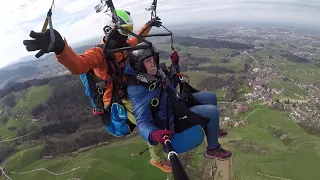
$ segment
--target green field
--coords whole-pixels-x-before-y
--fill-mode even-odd
[[[10,139],[16,137],[16,133],[15,129],[19,127],[30,127],[30,114],[33,108],[34,108],[38,105],[46,102],[51,92],[50,87],[46,85],[44,86],[32,87],[28,88],[21,92],[19,92],[13,93],[13,96],[17,99],[14,107],[10,108],[8,112],[7,111],[7,116],[1,116],[0,120],[1,124],[0,129],[0,139]],[[0,101],[2,109],[3,107],[4,109],[4,104]],[[12,115],[16,115],[19,114],[18,117],[12,117]]]
[[[36,106],[39,104],[46,102],[46,101],[50,94],[50,87],[47,85],[43,86],[33,87],[26,89],[25,94],[17,103],[14,109],[15,111],[19,111],[23,110],[29,112]]]
[[[189,81],[190,85],[194,87],[197,87],[198,83],[202,81],[200,80],[203,79],[214,76],[213,74],[210,74],[204,71],[193,72],[187,71],[189,72],[181,72],[183,73],[189,77],[190,78]]]
[[[320,68],[317,67],[311,64],[300,64],[288,62],[284,63],[282,63],[277,65],[277,69],[279,73],[289,78],[291,78],[295,80],[300,82],[307,83],[311,84],[320,83],[319,74],[320,76]]]
[[[90,150],[79,154],[75,157],[65,156],[60,156],[49,160],[41,159],[37,159],[39,158],[41,146],[21,151],[10,157],[6,163],[6,172],[12,179],[17,180],[31,179],[38,180],[43,179],[50,180],[78,178],[84,180],[101,179],[120,180],[129,180],[152,179],[164,180],[167,176],[167,174],[149,164],[150,154],[147,152],[142,155],[131,156],[131,154],[139,152],[148,146],[146,144],[139,136],[136,136],[131,138],[102,147]],[[36,170],[44,168],[48,171],[42,170]]]
[[[227,91],[225,91],[221,89],[216,89],[212,91],[216,94],[216,95],[218,99],[218,101],[223,101],[226,99],[223,97],[226,92]]]
[[[291,83],[280,80],[275,80],[277,81],[272,81],[269,85],[270,88],[280,89],[278,90],[284,89],[283,95],[285,95],[287,97],[295,99],[301,99],[300,97],[295,94],[297,94],[303,97],[308,96],[308,94],[309,94],[307,90],[296,85]]]
[[[209,56],[214,56],[216,53],[210,49],[208,48],[201,48],[190,46],[190,47],[174,44],[175,49],[181,49],[177,51],[181,53],[185,52],[189,52],[193,55],[197,55],[202,56],[206,55]],[[171,44],[157,44],[156,46],[159,50],[168,51],[166,52],[171,52]]]
[[[270,110],[262,106],[256,112],[251,114],[247,119],[249,121],[249,125],[241,128],[234,128],[229,131],[229,138],[238,138],[242,139],[238,144],[234,143],[228,143],[228,147],[232,147],[235,179],[239,180],[248,179],[266,180],[273,176],[278,178],[316,180],[320,175],[318,168],[320,161],[320,155],[319,151],[320,145],[320,137],[309,135],[299,126],[287,117],[279,112],[274,110]],[[286,144],[276,136],[280,132],[280,134],[287,134],[292,139]],[[270,130],[272,126],[277,131]],[[259,107],[256,107],[252,109],[253,111]]]

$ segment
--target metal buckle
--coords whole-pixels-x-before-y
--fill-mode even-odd
[[[151,101],[151,105],[154,107],[158,106],[159,104],[159,99],[157,98],[153,98]]]

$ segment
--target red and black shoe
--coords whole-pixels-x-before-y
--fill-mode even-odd
[[[219,133],[218,136],[219,138],[223,138],[227,136],[228,132],[225,130],[219,129]]]
[[[222,161],[228,160],[232,155],[231,151],[226,150],[224,149],[219,145],[218,147],[212,150],[211,150],[207,148],[206,152],[204,154],[205,157],[211,159],[215,158]]]

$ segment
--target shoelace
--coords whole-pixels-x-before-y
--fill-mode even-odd
[[[225,153],[227,151],[223,149],[224,148],[219,147],[214,151],[217,151],[219,153]]]
[[[215,149],[214,148],[213,152],[218,152],[216,153],[222,154],[226,152],[226,150],[224,150],[220,145]]]

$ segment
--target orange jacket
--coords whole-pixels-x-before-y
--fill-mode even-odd
[[[103,49],[99,47],[95,47],[87,49],[84,54],[77,55],[67,43],[66,39],[64,39],[65,47],[62,53],[56,56],[58,62],[65,66],[73,75],[78,75],[86,73],[91,69],[93,69],[94,73],[100,78],[104,80],[109,80],[110,76],[108,75],[108,71],[106,61],[103,53]],[[111,106],[111,100],[113,85],[111,81],[107,81],[106,89],[103,98],[104,106]],[[127,58],[128,53],[124,50],[123,54],[120,52],[114,53],[117,62],[123,60],[123,55],[126,62],[120,63],[120,68],[124,67],[128,59]],[[152,27],[148,27],[141,35],[141,32],[147,27],[146,23],[138,32],[137,34],[143,36],[147,35],[150,31]],[[136,37],[128,38],[126,42],[132,46],[136,46],[139,42],[140,43]],[[119,90],[119,94],[122,99],[123,96],[123,92]],[[123,76],[122,79],[126,79]],[[101,43],[103,44],[103,40]]]

